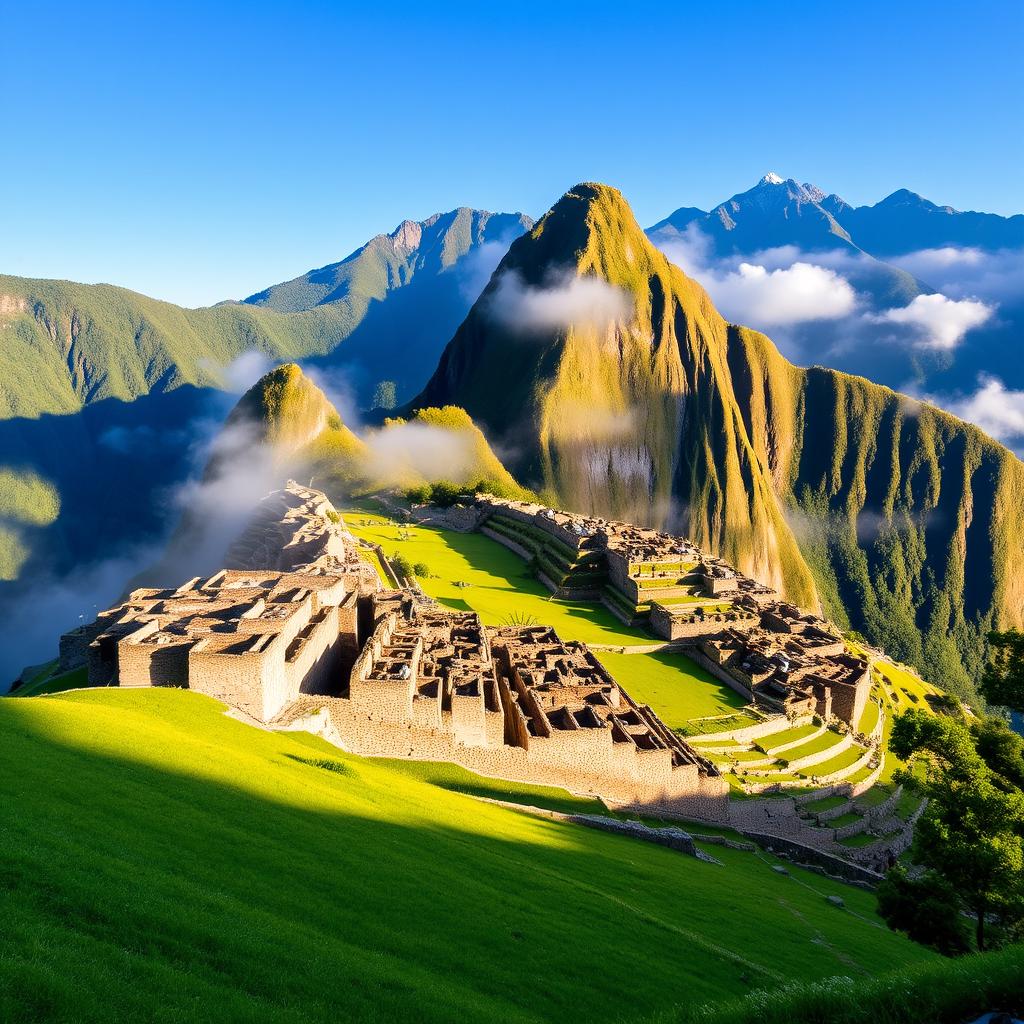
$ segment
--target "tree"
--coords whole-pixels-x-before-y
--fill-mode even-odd
[[[935,949],[947,956],[959,955],[968,951],[969,943],[967,928],[952,886],[935,872],[929,871],[917,878],[910,878],[902,867],[898,865],[889,872],[877,891],[879,913],[892,929],[904,932],[912,940]]]
[[[407,489],[406,494],[406,498],[413,504],[422,505],[430,502],[432,494],[432,487],[428,484],[422,484]]]
[[[979,685],[979,691],[988,703],[1024,712],[1024,633],[1014,630],[1002,632],[993,632],[987,635],[991,649],[990,659]]]
[[[466,495],[466,488],[449,481],[441,480],[433,483],[431,490],[431,502],[440,507],[449,507]]]
[[[415,576],[424,579],[429,578],[430,574],[429,568],[427,564],[423,562],[418,562],[413,565],[413,572]]]
[[[390,565],[399,580],[413,577],[414,573],[414,567],[408,558],[400,552],[394,552],[389,558]]]
[[[930,801],[916,826],[912,852],[915,861],[944,882],[956,903],[974,917],[977,949],[985,950],[990,916],[999,922],[1010,935],[1024,919],[1024,793],[1014,787],[1004,787],[978,751],[970,729],[963,722],[914,709],[895,719],[889,744],[892,752],[905,761],[918,753],[927,758],[928,768],[924,782],[907,772],[900,777],[905,786],[918,790]]]
[[[391,380],[381,380],[376,386],[373,397],[372,408],[386,410],[392,410],[396,408],[397,404],[397,393],[396,382]]]
[[[1003,788],[1013,787],[1024,790],[1024,738],[1011,730],[1003,720],[996,718],[988,718],[979,722],[972,723],[971,729],[977,751]]]

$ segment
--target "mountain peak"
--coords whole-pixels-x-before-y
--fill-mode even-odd
[[[894,192],[875,205],[879,207],[917,206],[921,207],[936,208],[934,204],[927,200],[919,194],[905,188],[903,188]]]
[[[299,449],[329,426],[341,430],[341,420],[335,408],[316,384],[293,362],[276,367],[264,375],[240,399],[229,417],[228,424],[245,424],[253,434],[252,440],[273,445],[284,450],[293,451]]]
[[[762,177],[758,183],[760,185],[780,185],[784,183],[784,179],[775,173],[773,172],[768,172]]]
[[[424,223],[406,219],[388,236],[396,250],[413,251],[419,247],[422,237]]]

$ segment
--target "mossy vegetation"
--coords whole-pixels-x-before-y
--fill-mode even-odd
[[[412,565],[420,561],[430,567],[431,577],[420,581],[425,592],[450,608],[475,610],[486,625],[504,625],[517,615],[553,626],[564,640],[576,639],[595,644],[622,645],[650,643],[650,635],[640,628],[626,627],[604,607],[593,603],[555,600],[524,563],[520,557],[479,532],[466,534],[425,526],[399,525],[369,504],[341,509],[348,528],[358,537],[383,546],[385,552],[399,551]]]

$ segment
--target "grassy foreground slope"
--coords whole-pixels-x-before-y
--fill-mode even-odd
[[[620,1020],[803,979],[843,974],[859,979],[932,959],[932,955],[885,929],[874,916],[872,895],[799,872],[781,877],[755,854],[714,848],[725,864],[707,864],[637,841],[532,818],[444,790],[385,764],[349,757],[312,738],[260,731],[225,717],[219,704],[185,691],[103,691],[0,702],[0,1019],[67,1021],[134,1019],[247,1021],[360,1020]],[[826,902],[829,893],[842,893],[845,910]]]

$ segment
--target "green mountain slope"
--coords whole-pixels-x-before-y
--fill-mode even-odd
[[[396,380],[399,395],[408,398],[429,376],[443,347],[483,285],[478,275],[492,267],[508,242],[533,222],[523,215],[462,209],[417,223],[407,221],[390,236],[380,235],[342,262],[255,295],[247,302],[190,310],[112,286],[0,276],[0,470],[12,483],[0,508],[0,581],[66,572],[118,549],[152,541],[163,525],[153,511],[192,469],[188,456],[196,422],[224,415],[214,390],[224,386],[221,369],[243,354],[256,351],[275,361],[296,359],[342,370],[358,401],[368,405],[378,380]],[[93,514],[96,494],[117,492],[116,510]],[[45,524],[32,496],[46,490],[45,508],[55,513]]]
[[[218,369],[246,351],[257,350],[272,356],[302,356],[328,352],[345,325],[338,312],[330,309],[289,317],[273,311],[231,304],[191,311],[117,287],[0,276],[0,319],[4,372],[0,374],[0,419],[37,416],[46,413],[75,413],[85,404],[111,398],[129,401],[147,393],[167,391],[185,384],[217,387],[221,382]]]
[[[524,214],[503,214],[461,207],[448,213],[436,214],[421,222],[405,220],[391,233],[376,236],[345,259],[268,288],[245,299],[246,303],[286,312],[295,312],[330,303],[343,303],[352,310],[355,319],[361,318],[372,301],[383,299],[389,291],[409,285],[418,273],[438,274],[453,267],[476,246],[492,242],[510,242],[532,226],[533,221]]]
[[[498,459],[483,434],[463,409],[452,406],[420,409],[409,421],[397,417],[357,435],[350,429],[322,390],[295,364],[286,364],[267,373],[241,398],[225,422],[223,446],[216,446],[205,476],[209,479],[237,471],[233,460],[259,446],[280,466],[278,476],[313,477],[334,497],[343,500],[354,495],[395,487],[411,487],[444,479],[460,485],[487,481],[494,493],[518,497],[528,496]]]
[[[804,604],[820,599],[831,616],[858,629],[945,685],[965,691],[980,661],[983,634],[995,622],[1019,626],[1024,618],[1024,553],[1017,512],[1024,497],[1024,463],[970,425],[859,378],[820,368],[801,370],[786,361],[766,337],[725,323],[704,292],[650,244],[617,190],[588,183],[569,191],[510,251],[447,349],[417,405],[459,402],[509,458],[517,477],[572,508],[673,526]],[[612,286],[627,312],[596,323],[574,308],[563,324],[525,331],[501,306],[510,279],[519,281],[528,303],[564,299],[564,273]]]
[[[244,302],[285,312],[298,312],[328,306],[346,325],[344,346],[332,361],[341,360],[358,399],[368,406],[376,384],[382,380],[394,380],[400,401],[407,401],[429,376],[445,343],[452,335],[508,244],[534,224],[530,218],[522,214],[493,213],[463,207],[420,222],[405,220],[391,234],[380,234],[342,261],[305,274],[252,296]]]
[[[589,802],[448,772],[407,771],[402,764],[353,758],[312,737],[257,730],[225,716],[222,705],[183,690],[99,690],[54,697],[0,700],[0,874],[0,1019],[26,1021],[214,1020],[294,1022],[333,1019],[353,1021],[619,1021],[758,989],[841,974],[861,978],[935,961],[934,955],[886,929],[875,916],[873,895],[791,867],[789,877],[771,871],[772,858],[711,846],[721,865],[703,863],[660,847],[486,805],[445,787],[455,785],[501,797],[592,809]],[[829,906],[826,895],[841,895],[846,909]]]

